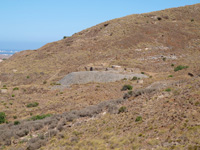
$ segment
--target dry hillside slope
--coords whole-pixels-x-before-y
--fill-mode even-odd
[[[36,50],[28,50],[17,53],[0,63],[0,149],[7,150],[78,150],[105,150],[109,149],[126,150],[200,150],[200,51],[200,4],[142,14],[132,15],[108,21],[82,31],[62,40],[48,44]]]
[[[139,68],[145,71],[156,72],[170,71],[168,67],[166,67],[166,62],[162,61],[162,57],[164,57],[170,62],[176,62],[178,63],[184,60],[185,64],[193,63],[197,58],[198,60],[200,37],[200,4],[195,5],[169,9],[161,11],[137,15],[132,15],[121,18],[108,21],[77,33],[72,36],[62,40],[48,44],[37,50],[29,51],[24,51],[16,54],[10,59],[0,64],[0,79],[4,82],[8,82],[12,81],[12,84],[26,84],[35,83],[39,84],[49,79],[57,81],[66,75],[67,73],[84,69],[86,65],[98,63],[99,64],[106,63],[106,67],[113,65],[121,65],[125,67],[134,67]],[[27,75],[31,78],[27,81],[26,79]]]

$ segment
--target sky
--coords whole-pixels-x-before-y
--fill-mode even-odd
[[[153,11],[162,10],[168,8],[176,7],[195,4],[200,2],[200,0],[122,0],[64,0],[0,0],[0,49],[10,49],[19,50],[36,49],[46,44],[47,43],[59,40],[63,38],[63,36],[69,36],[84,29],[88,28],[105,21],[121,17],[132,14],[144,13]]]

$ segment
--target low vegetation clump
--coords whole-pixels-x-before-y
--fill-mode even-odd
[[[19,90],[19,89],[20,88],[16,87],[12,89],[14,90],[12,91]]]
[[[200,102],[195,102],[195,106],[198,106],[200,103]]]
[[[133,80],[137,80],[139,79],[135,76],[131,79]]]
[[[50,83],[50,85],[54,86],[55,85],[62,85],[60,83],[52,82],[54,83]]]
[[[15,97],[15,95],[13,94],[10,96]]]
[[[118,113],[122,113],[126,111],[126,107],[125,106],[121,106],[123,107],[120,107]]]
[[[14,121],[14,125],[17,125],[21,123],[18,121]]]
[[[142,117],[141,116],[137,116],[136,120],[134,121],[137,122],[142,121]]]
[[[168,88],[164,91],[169,92],[172,90],[169,88]]]
[[[43,118],[50,117],[52,115],[50,114],[45,114],[41,115],[37,115],[30,118],[30,120],[34,120],[32,121],[38,120],[45,119]]]
[[[128,91],[128,94],[131,95],[133,94],[133,91]]]
[[[164,56],[163,61],[166,61],[166,57],[165,58]]]
[[[173,77],[173,75],[169,75],[168,77]]]
[[[7,89],[7,86],[5,85],[4,84],[2,89]]]
[[[37,102],[33,102],[35,103],[30,103],[25,106],[29,108],[32,107],[36,107],[40,104]]]
[[[177,66],[174,70],[175,72],[180,70],[188,68],[188,66],[184,66],[181,65]]]
[[[6,121],[6,116],[4,112],[0,112],[0,124],[7,122]]]
[[[121,91],[132,90],[133,87],[130,85],[124,85],[122,89],[121,90]]]

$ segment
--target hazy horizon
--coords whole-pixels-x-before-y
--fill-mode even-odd
[[[83,1],[79,0],[71,1],[60,0],[56,1],[52,0],[43,0],[27,1],[19,0],[17,1],[13,0],[1,2],[0,9],[0,13],[5,15],[0,16],[1,23],[0,26],[0,49],[11,49],[20,50],[37,49],[49,42],[60,40],[65,36],[69,36],[84,29],[88,28],[105,21],[121,17],[132,14],[144,13],[148,12],[161,10],[169,8],[182,6],[195,4],[200,2],[199,0],[183,1],[178,0],[160,1],[156,0],[148,1],[149,0],[135,1],[128,0],[121,2],[123,1],[116,0],[106,1],[104,0],[96,2],[89,0]]]

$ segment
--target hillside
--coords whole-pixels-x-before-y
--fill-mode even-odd
[[[125,67],[135,67],[145,71],[156,72],[161,72],[170,71],[166,64],[172,62],[181,63],[182,60],[187,64],[194,60],[197,52],[199,52],[199,37],[200,33],[199,29],[200,25],[199,4],[196,5],[183,7],[145,14],[137,15],[132,15],[117,19],[105,22],[75,34],[69,38],[48,44],[37,50],[31,51],[25,51],[15,54],[10,60],[0,64],[1,79],[5,81],[12,81],[12,84],[24,84],[35,83],[39,84],[50,78],[56,81],[60,79],[70,72],[81,70],[86,66],[97,63],[98,64],[105,63],[106,67],[113,65],[121,65]],[[163,62],[161,57],[167,57],[168,63]],[[31,77],[28,82],[26,79],[27,75]],[[17,70],[14,74],[12,69],[16,69]],[[189,59],[191,56],[193,59]]]
[[[131,15],[102,23],[82,31],[64,39],[46,45],[36,50],[28,50],[17,53],[0,63],[0,84],[1,88],[0,99],[0,112],[6,113],[6,123],[0,124],[0,149],[48,149],[123,149],[181,149],[196,150],[200,149],[200,67],[200,4],[148,13]],[[127,77],[123,79],[111,80],[113,74]],[[101,76],[97,78],[94,74],[90,81],[89,71]],[[82,80],[87,77],[87,82],[77,82],[72,80]],[[109,82],[99,82],[106,79],[109,72]],[[84,73],[83,77],[74,71]],[[127,78],[134,73],[133,78]],[[99,79],[105,74],[105,79]],[[65,84],[71,84],[66,88]],[[79,76],[71,76],[75,74]]]

